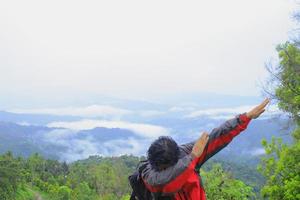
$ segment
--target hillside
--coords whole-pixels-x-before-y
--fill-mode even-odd
[[[59,162],[56,160],[45,159],[37,154],[32,155],[27,159],[13,157],[9,152],[0,156],[0,172],[2,179],[0,179],[0,198],[10,200],[14,199],[19,200],[46,200],[50,199],[65,200],[114,200],[119,199],[124,200],[128,200],[131,192],[127,179],[130,174],[134,171],[137,164],[141,158],[133,156],[105,157],[93,156],[87,159],[68,164]],[[209,191],[207,195],[209,196],[219,191],[219,187],[215,188],[211,183],[220,181],[218,177],[212,178],[214,173],[219,173],[227,181],[227,185],[220,187],[226,191],[238,183],[239,185],[236,189],[235,193],[230,192],[225,194],[233,197],[236,195],[243,195],[243,191],[247,188],[249,191],[248,195],[255,197],[255,191],[254,187],[260,184],[260,177],[250,180],[246,178],[253,175],[253,170],[236,165],[230,165],[230,172],[228,172],[228,167],[223,163],[224,172],[221,166],[211,162],[200,172],[202,173],[205,187]],[[208,182],[206,182],[206,177],[210,177]],[[239,174],[244,175],[238,178]]]

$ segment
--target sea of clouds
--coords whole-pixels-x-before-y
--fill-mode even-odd
[[[92,106],[80,107],[50,108],[28,109],[14,109],[8,111],[13,113],[40,114],[46,114],[62,116],[78,116],[82,118],[81,120],[71,121],[53,121],[47,124],[47,127],[54,129],[43,135],[43,141],[62,147],[66,150],[60,153],[61,160],[73,161],[86,158],[91,155],[116,156],[124,154],[141,155],[145,155],[148,147],[154,140],[160,136],[174,136],[177,131],[172,127],[168,127],[152,123],[149,119],[201,120],[203,117],[212,119],[205,128],[211,128],[217,125],[214,120],[218,121],[229,119],[236,115],[247,111],[254,107],[253,105],[246,105],[234,107],[228,107],[209,109],[200,109],[194,106],[173,106],[164,110],[160,109],[142,110],[133,110],[107,105],[90,105]],[[112,129],[116,128],[132,132],[133,136],[124,139],[114,139],[107,141],[100,141],[91,136],[79,137],[82,130],[91,130],[98,127]],[[200,133],[195,131],[194,127],[186,127],[186,133],[190,134],[185,138],[196,138]],[[269,106],[264,118],[280,113],[276,106]],[[252,152],[253,155],[259,155],[264,153],[260,148]]]

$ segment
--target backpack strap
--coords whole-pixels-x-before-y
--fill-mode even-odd
[[[140,175],[141,170],[144,168],[143,164],[146,164],[141,161],[138,166],[138,168],[133,174],[128,177],[129,182],[132,189],[130,200],[152,200],[154,199],[153,196],[150,191],[146,188],[144,183]]]

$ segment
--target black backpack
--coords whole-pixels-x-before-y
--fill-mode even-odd
[[[141,177],[142,170],[146,167],[146,161],[141,161],[138,166],[136,171],[131,175],[128,178],[132,189],[132,193],[130,199],[131,200],[153,200],[151,192],[147,189]]]
[[[141,177],[141,173],[144,168],[145,168],[146,164],[143,160],[139,165],[138,169],[131,175],[128,177],[130,185],[131,185],[132,191],[131,195],[130,200],[170,200],[174,199],[172,197],[162,196],[160,194],[156,193],[155,194],[150,192],[146,187]]]

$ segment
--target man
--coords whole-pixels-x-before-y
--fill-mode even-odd
[[[179,146],[176,143],[171,137],[161,137],[154,141],[148,150],[148,156],[147,161],[142,162],[139,166],[137,172],[129,178],[133,191],[131,199],[138,199],[142,200],[155,199],[194,200],[206,200],[205,192],[202,186],[201,179],[199,172],[201,166],[210,158],[230,143],[234,137],[247,128],[250,121],[260,116],[265,110],[266,105],[269,103],[269,99],[265,99],[262,103],[246,113],[239,115],[234,118],[227,121],[219,127],[212,130],[212,132],[208,135],[205,131],[196,142],[193,142]]]

